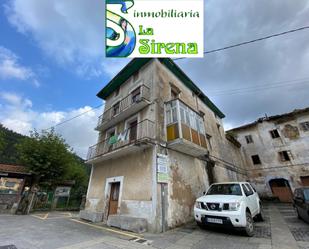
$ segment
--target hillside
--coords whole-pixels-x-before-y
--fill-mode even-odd
[[[20,164],[15,145],[19,143],[24,139],[27,137],[6,128],[1,124],[0,125],[0,163],[5,164]],[[89,165],[85,164],[85,160],[84,160],[75,154],[74,155],[74,156],[78,162],[80,162],[86,169],[88,175],[90,175],[90,169]]]
[[[27,137],[6,128],[2,125],[0,123],[0,163],[7,164],[19,164],[19,161],[17,156],[17,152],[15,146],[17,144],[23,139]]]

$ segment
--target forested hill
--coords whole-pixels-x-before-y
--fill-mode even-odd
[[[19,164],[17,153],[15,146],[17,144],[25,138],[27,137],[6,128],[2,125],[0,123],[0,163],[5,164]]]
[[[19,161],[18,154],[15,146],[19,143],[24,139],[28,137],[25,136],[20,134],[6,128],[1,124],[0,125],[0,164],[20,164]],[[74,154],[74,157],[76,157],[77,161],[84,165],[86,168],[88,175],[91,168],[83,162],[86,162],[81,158],[78,156]]]

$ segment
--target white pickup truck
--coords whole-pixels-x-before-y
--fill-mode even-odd
[[[194,209],[194,216],[196,221],[199,226],[216,225],[234,228],[243,230],[247,236],[254,236],[254,224],[253,217],[263,222],[263,212],[261,202],[257,193],[250,183],[246,182],[227,182],[225,183],[220,183],[212,184],[205,195],[197,199]]]

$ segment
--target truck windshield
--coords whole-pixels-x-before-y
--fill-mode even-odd
[[[207,195],[237,195],[241,196],[242,194],[241,189],[239,184],[214,184],[216,185],[212,185],[210,189],[208,190]]]

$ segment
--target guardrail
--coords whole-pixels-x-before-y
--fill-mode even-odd
[[[153,139],[155,135],[155,122],[146,119],[127,129],[120,133],[102,141],[97,144],[90,147],[88,151],[87,160],[91,160],[97,157],[103,156],[103,155],[121,148],[131,144],[133,144],[145,139]]]
[[[136,89],[124,98],[122,99],[115,105],[106,110],[101,116],[99,116],[97,127],[99,127],[103,124],[109,121],[113,118],[129,108],[134,105],[144,100],[149,101],[150,97],[150,88],[145,85],[141,85],[140,87]]]

